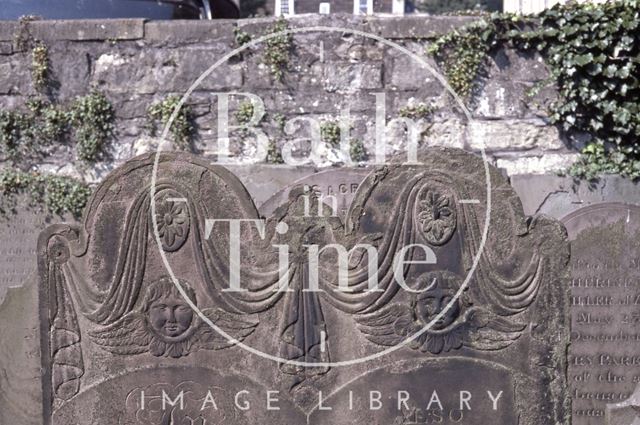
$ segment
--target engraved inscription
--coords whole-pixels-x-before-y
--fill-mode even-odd
[[[569,377],[572,384],[573,425],[596,425],[605,424],[606,405],[626,400],[640,381],[640,281],[640,247],[638,243],[638,221],[640,217],[638,210],[616,205],[589,207],[565,219],[572,239],[571,276],[568,283],[571,292],[570,301],[572,326],[569,359]]]

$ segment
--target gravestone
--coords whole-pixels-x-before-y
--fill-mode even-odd
[[[156,179],[152,185],[153,155],[138,156],[115,171],[98,187],[89,204],[82,225],[58,224],[47,228],[39,237],[38,251],[44,424],[256,424],[410,424],[423,423],[523,425],[568,423],[566,380],[557,371],[566,369],[566,292],[561,285],[569,255],[565,228],[557,221],[542,216],[525,218],[519,199],[495,167],[488,166],[492,192],[486,193],[485,165],[478,157],[458,150],[439,149],[426,152],[417,166],[394,163],[371,170],[356,189],[345,215],[332,213],[330,204],[320,202],[317,191],[301,186],[286,189],[268,218],[263,221],[243,184],[224,168],[183,153],[162,153]]]
[[[38,234],[47,226],[47,214],[43,212],[36,206],[30,206],[27,197],[18,197],[11,209],[0,214],[0,305],[4,299],[8,288],[20,286],[28,276],[36,270],[36,250]]]
[[[0,307],[0,341],[0,424],[37,425],[42,424],[41,373],[38,303],[38,280],[35,271],[18,287],[8,288],[4,302]]]
[[[38,311],[37,242],[40,232],[53,220],[62,220],[46,213],[42,205],[33,204],[28,196],[18,195],[3,201],[4,209],[0,215],[0,324],[0,375],[0,424],[17,424],[24,425],[41,423],[42,416],[40,347]],[[70,215],[65,219],[74,220]]]
[[[334,210],[336,214],[343,219],[345,218],[352,201],[356,194],[359,186],[364,179],[371,171],[364,168],[342,168],[322,171],[296,180],[294,183],[283,188],[276,193],[259,206],[259,210],[262,215],[268,217],[276,210],[276,208],[286,202],[292,189],[299,187],[306,187],[308,191],[313,191],[320,201]]]
[[[636,425],[640,424],[640,386],[636,386],[634,393],[627,399],[621,402],[614,403],[606,405],[605,424],[628,425]]]
[[[623,404],[633,393],[640,379],[640,208],[620,203],[601,203],[582,208],[570,214],[562,220],[566,226],[571,242],[571,277],[569,281],[571,314],[571,344],[569,354],[569,379],[572,385],[573,425],[631,425],[632,422],[606,422],[605,418],[608,404]]]

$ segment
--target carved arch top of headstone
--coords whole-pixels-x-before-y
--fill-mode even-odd
[[[299,186],[288,191],[288,200],[262,221],[245,187],[227,170],[187,154],[161,153],[155,187],[151,188],[155,155],[144,155],[128,162],[102,182],[88,205],[82,225],[55,224],[41,234],[38,249],[46,423],[85,422],[114,408],[113,423],[133,423],[124,407],[137,387],[133,377],[153,388],[144,370],[157,370],[175,389],[190,386],[198,375],[184,370],[202,369],[200,386],[212,384],[205,379],[254,382],[286,391],[290,418],[312,413],[318,404],[308,390],[334,391],[368,370],[366,364],[350,368],[331,367],[335,363],[368,356],[401,344],[439,316],[433,327],[389,355],[372,361],[379,365],[406,359],[428,376],[427,358],[459,359],[471,369],[479,358],[513,372],[508,381],[497,382],[496,387],[515,389],[513,412],[503,417],[522,416],[524,424],[562,415],[562,404],[553,398],[564,388],[562,379],[549,386],[547,372],[563,362],[548,353],[562,350],[564,334],[553,327],[564,324],[564,291],[552,284],[561,277],[568,258],[566,232],[560,223],[545,217],[524,218],[520,201],[502,175],[473,155],[455,150],[438,149],[424,153],[418,166],[394,163],[374,169],[360,185],[344,221],[312,193]],[[275,362],[234,346],[240,341],[281,361]],[[255,423],[245,413],[232,406],[235,423]],[[169,262],[178,284],[170,279],[162,257]],[[474,267],[460,298],[451,302]],[[369,277],[374,269],[379,283],[373,289]],[[492,189],[487,195],[485,170],[489,173]],[[235,238],[233,220],[242,220]],[[191,309],[184,295],[197,307],[202,316]],[[87,408],[92,412],[84,419],[78,411]],[[239,263],[237,282],[233,277],[234,263]],[[346,261],[344,277],[336,267]],[[488,365],[478,377],[492,374]],[[352,255],[341,258],[340,247]],[[158,239],[152,226],[155,217]],[[98,389],[109,393],[103,399]],[[205,323],[212,322],[222,333]]]

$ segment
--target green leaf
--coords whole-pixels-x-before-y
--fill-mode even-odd
[[[579,66],[584,66],[594,61],[594,57],[592,53],[588,53],[586,54],[574,56],[573,63]]]

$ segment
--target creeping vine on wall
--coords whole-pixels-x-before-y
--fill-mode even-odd
[[[492,50],[507,45],[523,51],[536,51],[546,60],[558,89],[558,98],[550,107],[549,115],[551,122],[558,125],[567,135],[588,134],[591,140],[583,150],[581,158],[568,171],[576,177],[593,178],[601,174],[614,173],[633,178],[640,177],[640,77],[640,2],[636,0],[624,0],[597,4],[590,3],[557,5],[537,15],[523,17],[501,14],[494,14],[466,27],[446,35],[436,41],[429,49],[441,65],[453,88],[464,97],[470,97],[475,82]]]
[[[293,46],[293,36],[289,33],[283,33],[269,39],[265,42],[265,46],[263,56],[264,63],[268,66],[271,74],[277,81],[282,81],[285,72],[289,69],[291,53]],[[280,17],[267,32],[267,34],[273,34],[282,32],[289,29],[286,19]]]
[[[450,85],[458,95],[468,100],[478,86],[478,77],[483,75],[489,58],[489,54],[511,42],[507,35],[527,33],[538,23],[538,18],[531,16],[522,16],[506,13],[495,13],[488,15],[484,15],[477,21],[458,29],[452,31],[440,37],[427,47],[427,52],[434,57],[443,69]]]
[[[266,162],[274,164],[283,164],[285,163],[280,150],[277,145],[277,144],[274,140],[270,140],[268,145]]]
[[[0,152],[15,165],[24,160],[45,155],[53,144],[75,141],[76,155],[82,161],[89,163],[97,161],[104,152],[113,134],[114,111],[111,105],[104,95],[98,92],[93,92],[88,95],[76,98],[67,106],[52,103],[39,98],[30,99],[26,103],[26,110],[0,110]]]
[[[433,114],[436,109],[434,106],[423,103],[420,103],[415,105],[408,105],[399,109],[399,116],[401,117],[413,119],[427,119]]]
[[[44,206],[48,213],[60,215],[68,213],[79,219],[92,191],[85,183],[69,177],[56,175],[5,169],[0,172],[0,192],[2,200],[0,207],[0,213],[7,214],[15,204],[18,196],[22,194],[27,194],[33,206]]]
[[[114,123],[115,114],[112,106],[106,97],[100,92],[94,91],[87,95],[77,98],[73,103],[69,111],[69,120],[75,132],[76,147],[78,158],[86,162],[94,162],[100,159],[104,153],[108,142],[114,135]]]
[[[341,140],[341,130],[339,122],[335,121],[325,121],[320,124],[320,133],[322,141],[334,148],[339,148]],[[349,138],[349,153],[352,161],[357,162],[363,162],[367,157],[366,149],[361,139],[353,139]]]
[[[49,51],[47,46],[39,41],[31,51],[32,59],[31,71],[32,75],[32,79],[35,89],[41,92],[46,90],[48,84],[50,75],[49,58]]]
[[[238,46],[242,46],[248,43],[252,40],[252,36],[248,33],[239,28],[235,27],[233,31],[235,41]]]
[[[239,104],[237,109],[234,114],[234,118],[235,117],[239,124],[248,124],[253,116],[254,114],[254,104],[250,101],[244,101]]]
[[[339,123],[335,121],[325,121],[320,124],[320,132],[322,140],[327,143],[332,147],[338,147],[340,143],[340,136],[341,132]]]
[[[183,150],[191,150],[195,131],[193,111],[189,105],[182,105],[170,128],[170,132],[177,147]],[[148,110],[148,119],[152,135],[155,136],[162,126],[166,125],[180,101],[180,97],[175,95],[170,95],[161,101],[152,105]]]
[[[28,49],[34,42],[34,38],[31,32],[30,25],[31,22],[36,21],[42,19],[41,17],[34,15],[25,15],[19,18],[18,23],[17,29],[13,36],[14,44],[17,50],[23,51]]]
[[[357,162],[364,162],[367,158],[367,153],[363,141],[359,139],[354,139],[350,141],[350,156],[352,161]]]

